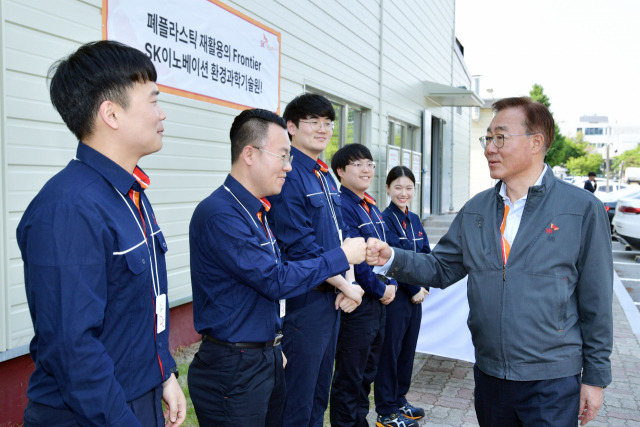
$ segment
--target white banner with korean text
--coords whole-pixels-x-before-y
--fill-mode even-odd
[[[103,0],[103,39],[116,40],[141,50],[153,61],[158,73],[158,85],[161,91],[239,109],[258,108],[279,112],[280,80],[281,34],[249,17],[216,0]]]

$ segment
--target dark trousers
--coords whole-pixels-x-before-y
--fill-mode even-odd
[[[374,394],[377,414],[386,415],[398,412],[398,408],[405,405],[407,401],[405,397],[410,388],[414,357],[422,316],[422,305],[411,303],[411,298],[404,290],[399,289],[393,302],[386,306],[386,321],[385,336],[375,381]]]
[[[29,401],[24,412],[24,427],[56,426],[59,427],[80,427],[85,423],[79,423],[76,419],[72,411],[68,409],[59,409],[40,404],[35,402]],[[162,384],[139,398],[127,403],[134,414],[143,427],[163,427],[165,424],[162,408]]]
[[[534,381],[514,381],[506,380],[487,375],[474,365],[475,389],[475,409],[480,426],[504,427],[521,426],[576,427],[578,422],[579,399],[581,384],[580,374],[573,376],[555,379]]]
[[[331,426],[336,427],[367,426],[366,416],[369,410],[369,398],[370,388],[375,378],[381,349],[384,340],[385,328],[385,307],[374,297],[365,294],[361,305],[351,313],[342,313],[335,362],[335,368],[330,397],[330,414]]]
[[[286,394],[283,427],[296,427],[303,426],[322,427],[324,416],[328,403],[340,318],[339,312],[334,308],[336,293],[323,291],[313,291],[301,296],[287,300],[287,312],[284,319],[282,348],[288,362],[285,370]]]
[[[227,425],[266,426],[279,427],[282,419],[285,391],[283,360],[280,346],[251,349],[232,348],[205,340],[201,344],[190,366],[188,377],[189,391],[199,423],[203,426]]]

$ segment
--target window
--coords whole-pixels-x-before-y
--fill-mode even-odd
[[[603,128],[585,128],[585,135],[603,135]]]
[[[330,165],[330,161],[334,153],[345,144],[341,143],[342,137],[341,133],[342,128],[341,124],[342,120],[341,121],[344,106],[332,102],[335,112],[335,118],[334,123],[335,125],[331,139],[323,155],[326,163]]]
[[[360,108],[346,103],[340,103],[336,101],[331,101],[336,114],[334,130],[330,141],[322,156],[323,160],[330,165],[331,158],[335,152],[346,144],[355,143],[360,143],[366,145],[364,139],[364,116],[365,112]]]
[[[397,165],[402,165],[407,167],[413,171],[416,179],[415,193],[409,209],[414,212],[420,212],[421,190],[421,169],[422,153],[421,140],[419,128],[403,122],[393,120],[389,121],[388,144],[391,148],[387,149],[387,171],[384,172],[383,178],[386,182],[386,175],[391,168]]]
[[[389,145],[414,151],[421,151],[419,133],[417,127],[406,124],[393,121],[389,121]]]
[[[401,124],[396,123],[392,123],[394,131],[393,136],[393,141],[392,145],[402,148],[403,148],[404,144],[404,136],[405,126]]]

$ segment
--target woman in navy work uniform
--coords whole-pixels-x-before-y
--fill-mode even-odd
[[[424,410],[410,405],[404,397],[410,388],[414,356],[422,317],[422,309],[421,304],[428,293],[426,289],[418,286],[399,283],[399,288],[394,301],[387,306],[386,332],[375,383],[375,396],[376,412],[384,418],[396,413],[416,421],[424,416]],[[430,253],[430,247],[426,234],[419,217],[407,209],[414,195],[415,178],[410,169],[404,166],[395,166],[389,173],[386,180],[386,188],[391,200],[390,206],[381,213],[389,229],[387,241],[390,246],[417,252]],[[406,426],[418,425],[417,421]],[[396,426],[392,423],[382,425]]]

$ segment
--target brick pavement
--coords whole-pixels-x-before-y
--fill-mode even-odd
[[[473,393],[474,385],[472,363],[435,356],[418,354],[414,366],[414,374],[411,389],[407,397],[410,402],[425,409],[426,417],[420,421],[422,426],[436,427],[443,426],[452,426],[469,427],[478,425],[474,410]],[[619,301],[618,297],[614,296],[613,309],[614,331],[614,345],[611,358],[612,366],[613,382],[605,391],[604,404],[595,420],[587,424],[591,427],[610,426],[640,426],[640,344]],[[371,426],[375,426],[375,413],[373,407],[368,418]],[[639,325],[633,325],[637,331]]]

